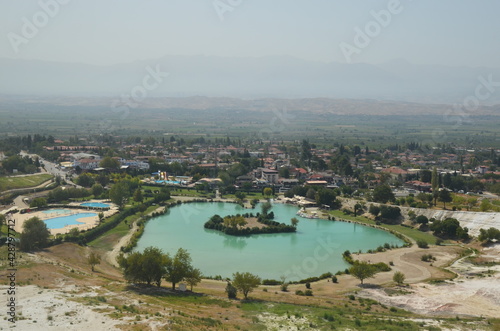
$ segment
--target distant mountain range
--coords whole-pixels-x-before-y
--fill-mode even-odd
[[[190,97],[195,96],[240,98],[245,99],[284,98],[296,99],[309,98],[359,99],[387,100],[422,103],[462,103],[465,98],[474,95],[480,76],[487,78],[491,74],[493,82],[500,82],[500,68],[478,68],[431,65],[414,65],[400,59],[379,65],[313,62],[285,56],[254,58],[242,58],[203,56],[166,56],[158,59],[106,66],[13,59],[0,59],[0,93],[5,96],[16,95],[39,97],[116,97],[134,92],[137,96],[156,97]],[[500,103],[500,87],[496,87],[499,91],[494,91],[489,97],[481,101],[482,106]],[[146,77],[156,70],[162,72],[156,80]]]

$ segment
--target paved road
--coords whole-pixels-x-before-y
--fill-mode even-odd
[[[42,163],[45,170],[47,172],[57,177],[58,176],[62,179],[66,180],[67,183],[74,186],[79,187],[81,187],[72,182],[71,178],[68,176],[68,172],[64,170],[61,170],[59,166],[57,164],[42,158],[36,154],[29,154],[24,151],[21,151],[20,154],[22,156],[29,156],[33,158],[34,158],[38,157],[40,162]]]

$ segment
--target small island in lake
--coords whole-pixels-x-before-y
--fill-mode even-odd
[[[232,215],[227,216],[223,218],[221,216],[217,215],[212,216],[203,226],[207,229],[213,229],[224,233],[228,235],[239,236],[243,236],[255,234],[262,234],[279,233],[296,232],[298,220],[295,218],[292,219],[292,225],[288,225],[284,223],[280,223],[273,220],[274,216],[273,212],[266,214],[258,214],[254,215],[251,213]]]

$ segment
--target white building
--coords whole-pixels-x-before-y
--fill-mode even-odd
[[[279,174],[278,171],[270,169],[263,169],[262,172],[262,179],[267,181],[269,183],[276,184],[278,181]]]

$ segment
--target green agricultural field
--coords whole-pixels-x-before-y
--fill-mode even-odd
[[[19,189],[35,187],[51,179],[53,176],[49,174],[41,174],[37,175],[18,177],[0,177],[0,192],[1,192],[13,189]]]
[[[132,112],[123,118],[112,112],[110,108],[86,106],[31,105],[27,107],[23,105],[12,105],[0,107],[0,132],[13,135],[36,133],[66,138],[73,136],[85,136],[89,134],[103,134],[99,124],[109,121],[113,123],[105,132],[119,136],[130,136],[153,137],[157,139],[168,139],[173,136],[187,140],[198,139],[211,140],[229,137],[242,139],[284,141],[294,141],[304,139],[319,145],[346,144],[350,145],[355,144],[376,148],[390,144],[413,142],[432,145],[452,143],[462,145],[500,147],[500,139],[497,128],[498,116],[472,116],[458,126],[454,122],[446,121],[443,115],[424,114],[417,116],[403,112],[397,115],[377,115],[375,111],[371,114],[357,115],[326,113],[318,113],[300,110],[289,111],[287,121],[276,119],[274,114],[257,111],[240,111],[232,109],[213,109],[207,110],[185,109],[142,109],[136,112]]]

